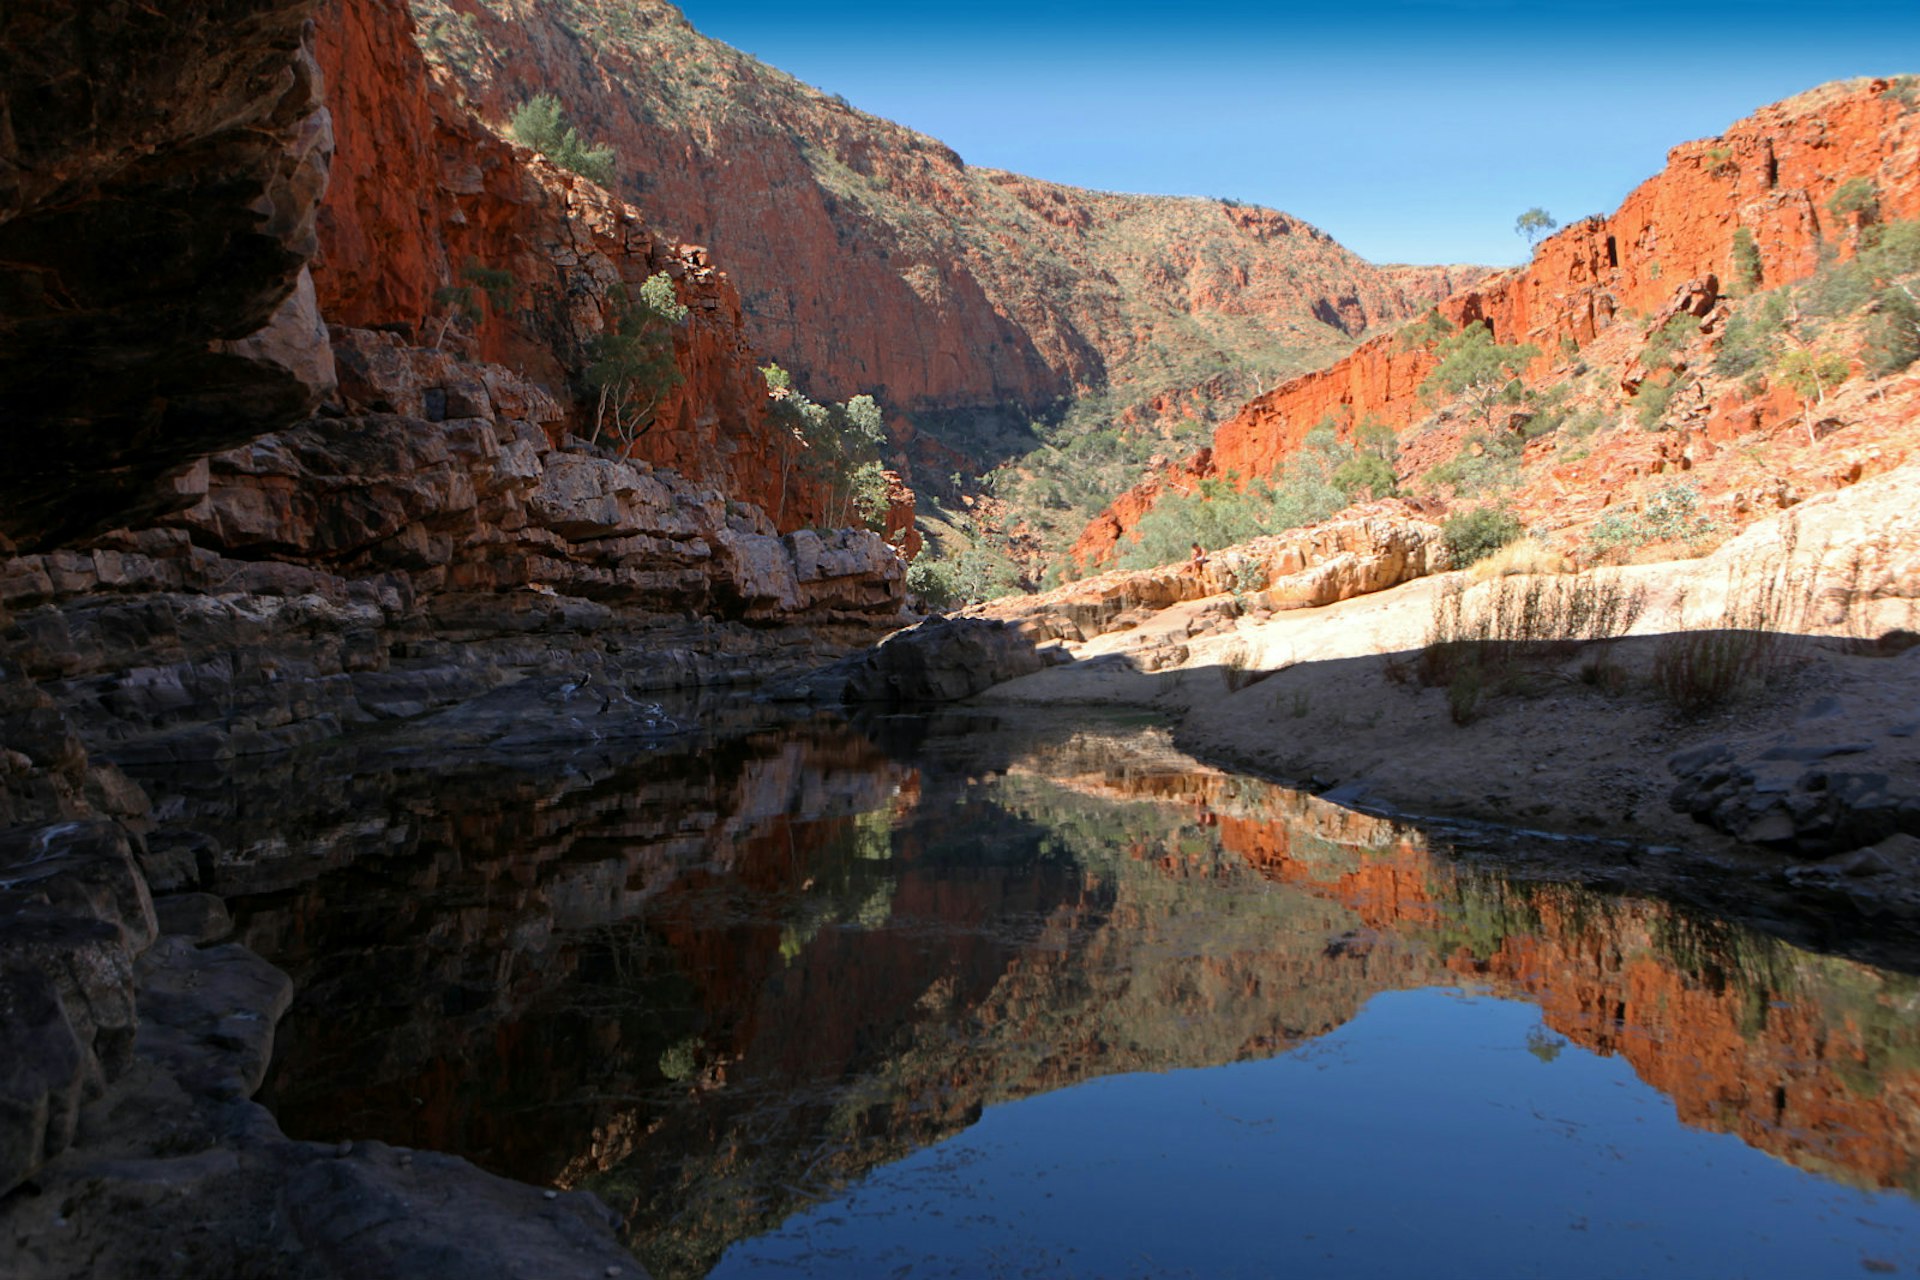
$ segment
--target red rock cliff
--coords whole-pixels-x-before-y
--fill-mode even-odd
[[[1755,112],[1718,137],[1684,144],[1670,151],[1667,168],[1632,192],[1612,216],[1580,221],[1541,244],[1532,263],[1445,299],[1438,310],[1455,324],[1485,320],[1501,343],[1530,342],[1542,349],[1541,368],[1550,363],[1562,336],[1584,345],[1624,312],[1648,313],[1669,299],[1678,283],[1712,274],[1727,280],[1733,234],[1745,227],[1757,241],[1766,285],[1787,283],[1812,273],[1826,244],[1845,252],[1849,229],[1826,206],[1843,181],[1865,176],[1878,186],[1882,219],[1920,217],[1920,115],[1889,93],[1885,80],[1864,80],[1824,86]],[[1426,414],[1416,391],[1433,364],[1424,350],[1399,350],[1391,335],[1374,338],[1326,369],[1300,376],[1250,403],[1216,431],[1212,447],[1123,495],[1083,531],[1072,552],[1081,565],[1101,564],[1168,487],[1185,491],[1201,477],[1233,473],[1244,479],[1271,475],[1317,423],[1330,416],[1348,424],[1370,415],[1401,429]]]
[[[534,93],[555,93],[583,131],[619,152],[622,189],[661,224],[712,246],[742,280],[750,335],[818,393],[838,398],[869,391],[900,410],[1041,403],[1091,387],[1125,387],[1131,404],[1199,382],[1229,365],[1292,372],[1344,350],[1362,330],[1397,323],[1470,278],[1457,268],[1407,273],[1372,267],[1315,228],[1283,213],[1208,200],[1109,195],[969,166],[939,141],[858,111],[694,30],[676,8],[656,0],[422,0],[427,44],[488,118],[500,120]]]
[[[313,272],[323,314],[336,325],[403,330],[422,343],[465,342],[483,359],[513,366],[572,402],[566,388],[613,310],[612,292],[657,272],[669,272],[691,315],[674,340],[683,382],[668,394],[632,453],[764,508],[783,531],[823,521],[824,493],[798,473],[793,434],[772,419],[756,353],[748,343],[739,294],[702,248],[674,244],[648,227],[633,207],[497,137],[457,102],[444,80],[432,76],[415,42],[413,20],[403,0],[324,0],[318,15],[318,59],[326,70],[337,136],[334,177],[319,219],[320,249]],[[477,315],[470,332],[452,314],[455,293]],[[478,272],[506,273],[511,283],[489,295]]]

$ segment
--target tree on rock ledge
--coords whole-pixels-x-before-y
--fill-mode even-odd
[[[1421,384],[1418,392],[1429,404],[1437,406],[1453,399],[1464,399],[1484,425],[1491,430],[1495,407],[1502,403],[1517,403],[1522,397],[1521,375],[1528,363],[1540,355],[1539,349],[1529,344],[1505,346],[1497,344],[1487,325],[1474,323],[1439,343],[1435,351],[1441,361]]]
[[[608,433],[624,451],[652,428],[654,412],[666,393],[683,380],[674,352],[673,332],[688,316],[688,308],[679,301],[671,277],[662,271],[642,282],[636,298],[622,289],[614,293],[615,310],[608,329],[595,340],[584,380],[597,394],[593,440]]]
[[[1536,206],[1525,211],[1516,219],[1515,232],[1527,240],[1530,250],[1536,247],[1539,239],[1557,228],[1558,222],[1541,207]]]

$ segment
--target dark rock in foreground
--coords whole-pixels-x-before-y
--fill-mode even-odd
[[[848,704],[925,705],[959,701],[998,684],[1037,672],[1054,661],[1055,650],[1040,650],[1025,630],[1011,623],[974,617],[935,617],[892,635],[879,644],[809,676],[786,691],[798,696]]]

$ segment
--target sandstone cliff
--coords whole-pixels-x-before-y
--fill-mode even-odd
[[[709,245],[743,283],[749,337],[820,393],[838,398],[869,390],[902,411],[1041,405],[1090,390],[1113,387],[1123,407],[1230,372],[1228,393],[1329,358],[1365,332],[1406,319],[1477,272],[1375,269],[1314,228],[1283,213],[1214,200],[1106,195],[969,165],[942,143],[862,112],[697,32],[665,2],[424,0],[418,5],[427,46],[487,118],[499,122],[534,93],[554,92],[584,132],[617,148],[623,190],[659,224]]]
[[[1849,252],[1853,222],[1828,208],[1834,193],[1850,178],[1867,178],[1877,187],[1882,221],[1920,216],[1920,115],[1883,79],[1826,85],[1763,109],[1731,126],[1723,135],[1674,147],[1665,170],[1632,192],[1613,215],[1579,221],[1540,245],[1531,264],[1447,297],[1437,308],[1453,324],[1486,323],[1500,343],[1533,343],[1542,353],[1530,373],[1543,378],[1565,363],[1563,340],[1580,348],[1611,343],[1623,370],[1639,349],[1619,335],[1640,336],[1647,316],[1674,304],[1686,281],[1704,282],[1708,297],[1735,274],[1731,262],[1734,234],[1743,228],[1754,237],[1767,287],[1807,277],[1827,254]],[[1370,416],[1402,430],[1427,414],[1417,388],[1435,364],[1431,352],[1380,335],[1325,369],[1301,376],[1250,402],[1217,430],[1210,448],[1125,494],[1083,531],[1072,552],[1082,565],[1101,564],[1166,489],[1189,490],[1203,477],[1233,474],[1243,479],[1270,476],[1315,425],[1329,417],[1347,427]]]

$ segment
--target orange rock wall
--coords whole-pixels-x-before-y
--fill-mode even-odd
[[[431,37],[458,49],[449,59],[477,111],[498,121],[535,93],[553,93],[584,134],[615,149],[625,192],[659,224],[712,247],[741,280],[753,342],[778,357],[812,396],[838,398],[869,391],[901,411],[1044,404],[1092,387],[1131,383],[1130,371],[1192,327],[1227,335],[1258,316],[1277,345],[1332,351],[1342,336],[1397,322],[1484,272],[1474,268],[1375,268],[1314,227],[1280,212],[1216,202],[1099,193],[971,166],[939,141],[858,111],[695,31],[676,8],[659,0],[422,0]]]
[[[359,328],[399,328],[423,343],[445,340],[467,343],[476,357],[516,368],[575,404],[568,385],[614,308],[613,291],[665,270],[691,314],[674,341],[683,380],[657,408],[654,427],[636,442],[632,455],[722,488],[730,497],[762,507],[783,531],[824,522],[825,492],[797,465],[803,447],[770,416],[759,356],[747,343],[739,294],[701,249],[670,243],[650,230],[632,206],[500,139],[478,122],[430,72],[414,41],[413,20],[403,0],[325,0],[318,15],[317,55],[327,77],[337,139],[335,168],[319,225],[321,249],[312,269],[322,311],[328,321]],[[512,305],[499,309],[469,275],[475,267],[512,274]],[[447,339],[448,289],[463,289],[480,319],[470,327],[456,323]],[[890,526],[911,528],[911,499],[902,488]],[[589,413],[576,405],[574,428],[590,430]]]
[[[1543,351],[1536,372],[1554,363],[1562,336],[1584,345],[1624,312],[1651,313],[1688,280],[1712,275],[1728,280],[1733,234],[1743,226],[1752,233],[1762,258],[1765,286],[1802,279],[1817,267],[1824,244],[1846,254],[1853,229],[1825,207],[1837,188],[1851,177],[1869,177],[1878,185],[1882,220],[1920,217],[1920,115],[1888,95],[1886,80],[1826,86],[1759,110],[1715,138],[1683,144],[1669,152],[1667,168],[1632,192],[1612,216],[1577,222],[1541,244],[1531,264],[1445,299],[1438,310],[1456,325],[1485,320],[1501,343],[1531,342]],[[1102,564],[1167,489],[1187,492],[1203,477],[1233,474],[1243,481],[1272,475],[1316,424],[1331,416],[1345,428],[1369,415],[1401,430],[1427,413],[1417,393],[1434,360],[1424,350],[1398,350],[1395,337],[1383,334],[1328,368],[1292,380],[1250,403],[1216,431],[1211,448],[1126,493],[1086,527],[1072,552],[1082,566]]]

